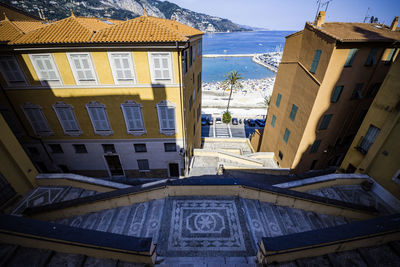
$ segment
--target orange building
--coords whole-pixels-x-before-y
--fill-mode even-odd
[[[397,29],[398,18],[397,16],[390,27],[381,24],[325,22],[325,12],[321,11],[314,23],[306,23],[304,30],[295,33],[286,37],[286,42],[282,60],[278,70],[261,145],[259,151],[272,151],[281,167],[290,168],[297,172],[301,172],[311,169],[321,169],[330,166],[339,166],[361,124],[366,113],[388,72],[394,59],[398,53],[397,49],[400,39],[400,33]]]

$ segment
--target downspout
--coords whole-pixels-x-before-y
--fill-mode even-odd
[[[183,138],[184,158],[184,176],[188,175],[188,156],[187,141],[186,143],[187,137],[187,133],[185,125],[185,114],[184,109],[183,88],[182,86],[183,82],[183,78],[181,74],[181,70],[182,58],[181,52],[179,49],[179,45],[177,41],[176,43],[176,48],[178,55],[178,64],[179,82],[181,105],[181,117],[182,117],[181,121],[181,125],[183,132]]]
[[[0,83],[0,87],[2,91],[5,96],[6,100],[14,113],[19,122],[23,128],[23,130],[27,133],[28,137],[29,137],[35,140],[38,140],[43,148],[52,165],[53,165],[54,162],[47,149],[46,148],[45,144],[44,144],[42,139],[34,136],[30,135],[28,130],[25,125],[22,121],[20,117],[18,115],[17,111],[11,101],[3,86]]]

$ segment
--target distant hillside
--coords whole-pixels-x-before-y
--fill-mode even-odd
[[[3,2],[30,13],[37,16],[40,9],[47,20],[51,20],[64,18],[70,15],[71,8],[76,16],[89,16],[109,18],[125,20],[127,18],[132,18],[143,15],[145,8],[148,15],[170,19],[174,17],[177,21],[206,32],[247,31],[251,29],[236,24],[229,20],[200,13],[194,12],[167,1],[153,0],[2,0]]]

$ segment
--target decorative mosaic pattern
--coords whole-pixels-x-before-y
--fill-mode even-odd
[[[243,234],[239,220],[238,213],[234,200],[173,200],[172,207],[170,230],[168,242],[168,251],[245,251],[246,249]]]

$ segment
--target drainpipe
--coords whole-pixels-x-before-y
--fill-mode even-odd
[[[27,133],[28,137],[29,137],[35,140],[39,141],[44,150],[52,165],[53,165],[54,162],[45,145],[42,139],[34,136],[30,135],[28,130],[23,122],[19,116],[7,93],[3,86],[0,84],[1,91],[2,91],[5,96],[6,100],[14,113],[19,122],[23,128],[23,130]]]
[[[176,42],[176,48],[178,55],[178,64],[179,82],[181,105],[181,118],[182,116],[181,122],[182,130],[184,131],[183,136],[183,147],[185,151],[183,156],[184,158],[184,176],[188,175],[189,170],[188,165],[189,164],[188,160],[188,156],[187,141],[187,133],[184,121],[185,121],[184,103],[183,88],[182,86],[183,82],[183,78],[181,74],[181,71],[182,57],[178,42]]]

